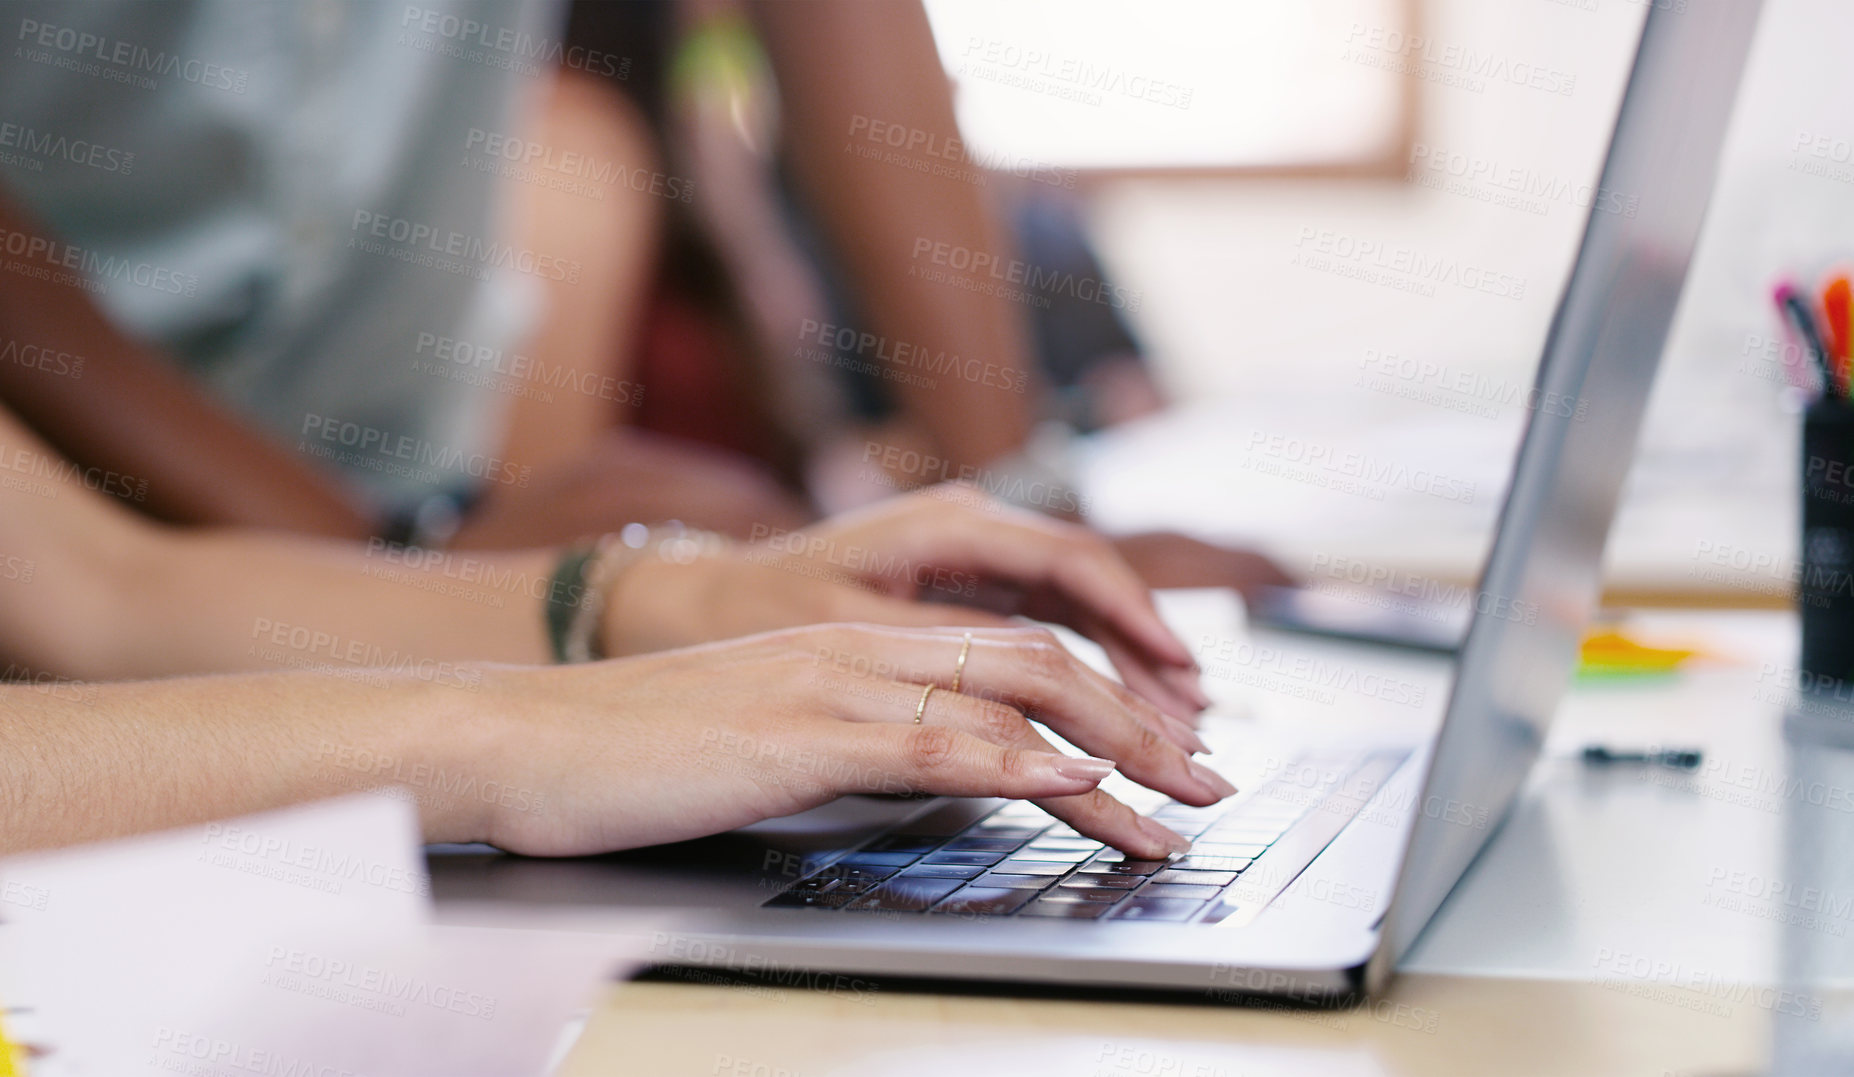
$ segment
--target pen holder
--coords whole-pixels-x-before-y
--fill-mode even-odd
[[[1801,688],[1808,690],[1842,681],[1854,681],[1854,404],[1844,398],[1825,396],[1811,403],[1804,414],[1802,442],[1802,543],[1798,596],[1802,639],[1800,665],[1803,674]]]

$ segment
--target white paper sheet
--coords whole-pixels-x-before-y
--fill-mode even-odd
[[[221,823],[0,861],[0,1001],[27,1009],[8,1018],[14,1036],[53,1050],[33,1066],[33,1077],[127,1077],[133,1075],[373,1077],[541,1074],[555,1053],[563,1031],[603,981],[623,971],[640,931],[587,933],[431,925],[429,891],[413,807],[396,797],[364,794]]]

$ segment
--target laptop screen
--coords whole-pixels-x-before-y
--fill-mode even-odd
[[[1648,9],[1630,80],[1622,100],[1598,189],[1636,195],[1634,215],[1610,212],[1596,199],[1569,279],[1546,340],[1529,418],[1428,774],[1371,973],[1375,984],[1405,952],[1484,845],[1491,831],[1454,823],[1465,815],[1502,819],[1540,751],[1546,727],[1574,667],[1580,636],[1598,601],[1604,541],[1629,467],[1654,376],[1710,198],[1718,158],[1760,6],[1759,0],[1643,0]],[[1467,806],[1472,812],[1430,810],[1446,805]]]

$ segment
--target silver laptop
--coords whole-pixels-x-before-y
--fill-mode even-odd
[[[477,850],[432,851],[437,900],[592,908],[674,907],[686,926],[651,939],[649,957],[664,974],[711,979],[722,972],[787,986],[957,979],[1113,990],[1156,989],[1220,998],[1265,995],[1320,1001],[1378,989],[1499,826],[1538,753],[1598,594],[1600,558],[1657,364],[1703,219],[1731,105],[1757,17],[1757,0],[1651,1],[1602,175],[1602,188],[1640,197],[1634,215],[1593,212],[1543,351],[1537,399],[1579,404],[1532,411],[1439,730],[1430,742],[1310,749],[1213,808],[1150,803],[1161,820],[1195,840],[1191,854],[1167,863],[1132,860],[1082,836],[1028,804],[996,800],[847,798],[811,813],[700,841],[597,858],[545,862]],[[1205,721],[1219,761],[1245,755],[1214,714]]]

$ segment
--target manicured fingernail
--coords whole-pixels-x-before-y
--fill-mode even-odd
[[[1233,795],[1238,791],[1228,780],[1203,764],[1194,760],[1188,763],[1190,773],[1197,781],[1220,799]]]
[[[1169,856],[1179,856],[1190,850],[1191,842],[1153,819],[1141,815],[1138,825],[1143,834],[1166,849]]]
[[[1209,754],[1210,747],[1195,733],[1193,727],[1188,721],[1159,711],[1158,724],[1162,735],[1189,754]]]
[[[1089,780],[1097,784],[1114,772],[1116,766],[1112,761],[1091,757],[1075,757],[1061,756],[1050,763],[1051,768],[1065,778]]]

